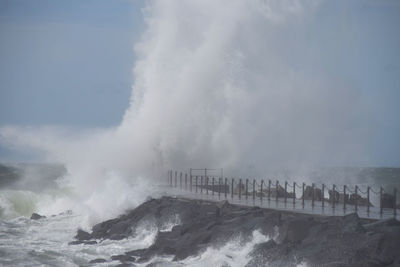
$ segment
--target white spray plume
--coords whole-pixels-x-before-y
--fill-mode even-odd
[[[160,178],[163,182],[165,171],[170,168],[184,170],[192,167],[222,167],[230,174],[239,175],[251,171],[258,176],[270,169],[285,168],[293,169],[319,165],[347,165],[365,162],[365,128],[363,124],[363,107],[358,93],[345,81],[333,79],[328,71],[320,70],[315,64],[318,50],[324,46],[309,42],[309,28],[316,23],[312,18],[319,7],[319,1],[278,1],[200,0],[196,1],[150,1],[144,11],[146,29],[141,41],[134,47],[137,59],[135,66],[131,103],[120,125],[116,128],[75,133],[50,127],[35,129],[3,127],[1,133],[3,141],[17,146],[34,148],[44,152],[48,160],[65,163],[70,173],[70,184],[85,203],[92,207],[97,200],[109,209],[118,204],[120,192],[109,193],[103,187],[113,187],[109,183],[110,175],[120,177],[125,182],[117,182],[118,190],[134,190],[138,183],[132,183],[137,177]]]

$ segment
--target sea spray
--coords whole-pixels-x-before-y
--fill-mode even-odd
[[[29,128],[12,126],[2,127],[0,131],[1,140],[15,148],[39,150],[46,160],[65,163],[69,173],[69,183],[76,195],[69,208],[77,209],[76,203],[81,203],[81,209],[93,211],[93,221],[104,219],[144,200],[146,195],[152,194],[154,181],[163,181],[167,168],[185,170],[191,167],[223,167],[226,175],[262,176],[270,169],[285,169],[300,170],[319,165],[341,166],[367,162],[369,153],[364,150],[374,124],[364,114],[365,105],[359,93],[346,79],[340,79],[321,63],[330,52],[323,42],[309,40],[308,36],[319,37],[315,15],[321,6],[320,1],[200,1],[149,1],[143,12],[146,26],[143,36],[135,46],[136,57],[130,107],[126,111],[119,126],[106,129],[73,129],[51,126]],[[333,41],[342,36],[333,36]]]
[[[201,266],[229,266],[233,267],[240,266],[245,266],[251,259],[249,253],[251,252],[255,245],[266,242],[270,239],[261,233],[258,229],[252,232],[251,239],[246,241],[240,236],[235,237],[222,246],[217,248],[212,247],[208,247],[204,252],[197,256],[186,259],[180,262],[185,266],[190,266],[194,267]]]

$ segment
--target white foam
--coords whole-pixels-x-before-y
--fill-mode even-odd
[[[181,224],[181,222],[180,218],[178,214],[177,214],[170,216],[165,222],[161,222],[164,224],[160,227],[160,232],[168,232],[172,231],[172,228],[177,225]]]
[[[73,237],[76,233],[76,227],[82,219],[82,216],[67,213],[65,214],[47,218],[36,221],[27,219],[23,217],[16,218],[8,222],[0,221],[0,232],[5,233],[1,237],[0,250],[6,253],[7,257],[0,259],[0,264],[19,266],[35,264],[43,264],[53,266],[70,266],[83,265],[93,259],[102,258],[109,260],[112,255],[124,254],[128,250],[140,249],[149,247],[153,243],[158,231],[154,224],[150,223],[144,223],[137,228],[135,234],[131,237],[121,240],[97,240],[98,244],[88,245],[68,245],[73,239]]]
[[[245,266],[251,259],[248,254],[249,254],[256,244],[257,244],[269,241],[269,237],[262,234],[259,230],[253,231],[251,240],[247,242],[243,242],[242,238],[239,236],[220,247],[219,248],[209,247],[204,252],[197,256],[186,259],[180,262],[185,266],[191,266],[195,267],[206,266],[229,266],[233,267],[238,266]]]

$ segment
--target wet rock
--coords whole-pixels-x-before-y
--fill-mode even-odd
[[[343,227],[343,231],[346,232],[364,232],[365,230],[365,228],[363,227],[359,217],[357,214],[358,213],[353,213],[343,216],[343,223],[344,223]]]
[[[135,267],[136,265],[129,263],[122,263],[115,266],[116,267]]]
[[[318,188],[314,187],[314,191],[312,186],[306,186],[304,193],[305,194],[301,197],[303,198],[304,196],[304,199],[311,200],[314,198],[315,201],[321,201],[323,199],[322,190]]]
[[[92,260],[88,263],[101,263],[108,262],[106,260],[101,258],[97,258],[97,259]]]
[[[381,199],[382,207],[385,208],[393,208],[395,204],[395,200],[394,195],[386,193],[383,193]]]
[[[83,240],[87,240],[91,239],[91,235],[87,232],[80,229],[78,229],[76,236],[75,234],[75,239],[82,241]]]
[[[112,257],[111,255],[111,260],[118,260],[122,262],[134,262],[136,259],[134,257],[127,255],[113,255]]]
[[[153,199],[117,218],[103,222],[94,226],[91,233],[81,232],[77,234],[77,243],[84,244],[99,239],[112,239],[123,238],[135,235],[135,229],[144,223],[149,223],[161,226],[172,217],[178,216],[180,223],[173,227],[171,231],[158,232],[152,245],[147,248],[129,251],[122,255],[116,255],[111,258],[126,263],[133,262],[144,264],[156,256],[172,256],[175,261],[200,254],[210,246],[217,247],[222,246],[233,239],[239,238],[242,243],[251,241],[253,231],[258,230],[272,239],[268,242],[256,244],[249,255],[251,259],[247,266],[263,266],[267,264],[273,266],[295,266],[303,261],[312,266],[364,266],[381,266],[388,265],[395,266],[399,263],[400,255],[397,251],[400,247],[400,223],[395,220],[377,221],[359,218],[356,213],[340,216],[329,217],[325,216],[302,214],[291,212],[233,205],[226,201],[216,202],[178,198],[164,197],[158,199]]]
[[[31,217],[29,218],[32,220],[37,220],[46,218],[46,216],[42,216],[36,213],[32,213]]]

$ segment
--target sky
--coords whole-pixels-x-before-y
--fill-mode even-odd
[[[87,128],[106,127],[118,125],[128,107],[134,78],[132,71],[135,64],[134,44],[138,41],[145,28],[142,11],[144,1],[114,0],[56,1],[34,0],[0,0],[0,126],[13,125],[31,126],[56,125]],[[380,166],[400,166],[400,48],[400,1],[364,1],[324,1],[316,14],[315,21],[305,35],[298,37],[309,40],[311,48],[315,43],[315,54],[303,54],[299,50],[288,56],[288,61],[301,62],[292,57],[305,57],[321,70],[330,74],[332,79],[344,80],[357,89],[364,102],[371,106],[369,115],[377,128],[371,143],[374,162]],[[5,147],[0,147],[0,160],[27,160],[31,155],[23,156]],[[324,46],[329,53],[317,50]],[[336,40],[335,36],[342,36]]]
[[[132,45],[139,39],[144,26],[142,13],[143,1],[129,1],[87,0],[83,1],[17,0],[0,0],[0,125],[64,125],[78,127],[105,127],[119,124],[128,105],[133,77],[132,72],[135,60]],[[21,155],[14,155],[12,150],[0,146],[0,158],[17,160]]]

